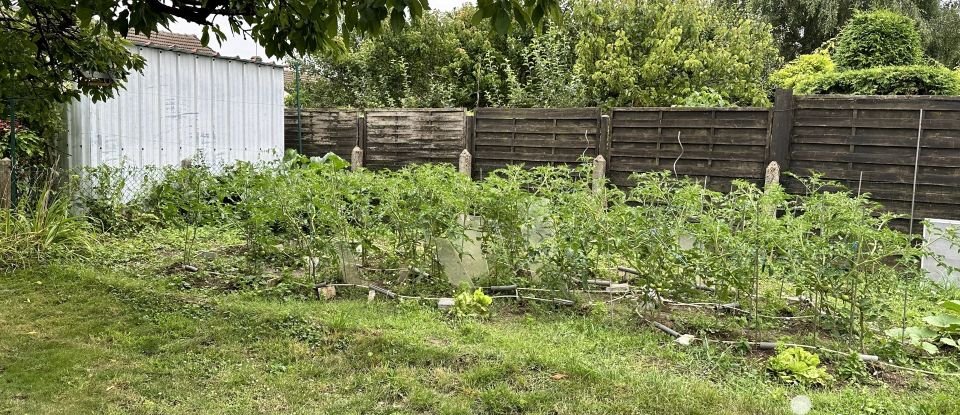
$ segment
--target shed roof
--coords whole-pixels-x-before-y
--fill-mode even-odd
[[[167,32],[155,32],[148,37],[141,34],[128,34],[127,39],[136,45],[150,47],[179,51],[194,54],[206,56],[219,56],[218,52],[202,44],[200,40],[196,35]]]
[[[185,53],[222,59],[275,67],[283,67],[282,64],[264,61],[259,57],[253,57],[250,59],[246,59],[238,57],[224,56],[211,48],[203,45],[197,35],[159,31],[150,35],[149,37],[141,34],[129,33],[126,38],[128,40],[136,46],[147,47],[158,49],[175,51]]]

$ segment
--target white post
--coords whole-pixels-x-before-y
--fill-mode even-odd
[[[606,165],[606,160],[602,155],[598,155],[593,161],[593,192],[598,193],[602,191],[604,187],[605,183],[604,184]]]
[[[363,150],[359,146],[355,146],[352,151],[351,158],[351,170],[355,171],[359,169],[363,166]]]
[[[459,172],[467,176],[468,177],[472,177],[472,156],[468,150],[464,149],[461,153],[459,159]]]
[[[780,184],[780,166],[776,161],[772,161],[766,169],[764,186],[766,188],[772,184]]]

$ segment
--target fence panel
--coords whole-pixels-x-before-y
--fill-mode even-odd
[[[679,108],[614,108],[611,120],[611,135],[609,173],[612,183],[619,186],[631,186],[630,175],[635,172],[669,170],[681,175],[692,176],[705,179],[709,187],[720,190],[729,190],[729,183],[735,179],[746,179],[757,182],[762,181],[768,155],[771,110],[764,108],[729,108],[707,109]]]
[[[411,163],[444,163],[457,164],[458,157],[465,145],[465,113],[463,108],[452,108],[448,109],[375,109],[367,110],[366,115],[365,160],[364,165],[372,169],[385,168],[398,168]]]
[[[822,173],[824,177],[842,182],[855,191],[868,192],[889,210],[909,215],[913,189],[914,172],[919,137],[919,162],[916,168],[917,176],[915,217],[957,219],[960,202],[960,99],[953,97],[876,97],[798,96],[795,101],[795,118],[790,149],[790,170],[801,175],[814,171]],[[789,184],[790,190],[799,191],[797,183]]]
[[[328,152],[332,152],[346,160],[350,159],[352,149],[359,144],[358,112],[350,110],[326,109],[301,109],[301,116],[303,154],[310,156],[322,156]],[[286,108],[284,120],[285,130],[285,149],[298,149],[297,112],[295,108]]]
[[[601,121],[599,108],[565,108],[561,109],[523,108],[478,108],[475,118],[474,160],[473,168],[476,175],[483,176],[488,172],[512,164],[523,164],[527,166],[561,163],[576,163],[584,156],[592,158],[597,156],[600,147],[601,131],[600,127]]]

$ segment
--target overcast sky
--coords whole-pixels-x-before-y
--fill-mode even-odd
[[[264,56],[263,49],[252,40],[241,35],[236,35],[231,33],[228,26],[222,25],[222,29],[228,38],[221,44],[217,44],[217,41],[211,35],[210,47],[224,56],[237,56],[248,59],[254,56]],[[474,2],[471,0],[428,0],[432,9],[443,11],[451,10],[461,5],[470,2]],[[170,26],[171,31],[179,33],[191,33],[200,36],[201,32],[200,26],[192,23],[179,21]]]

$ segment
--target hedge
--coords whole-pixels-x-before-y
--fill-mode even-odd
[[[960,74],[945,67],[912,65],[914,66],[892,66],[825,73],[808,77],[799,81],[795,89],[798,94],[842,94],[865,95],[960,95]]]

